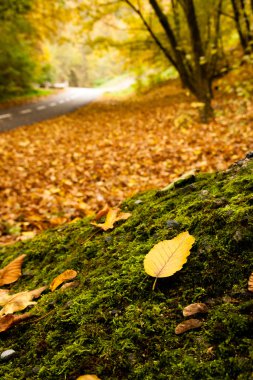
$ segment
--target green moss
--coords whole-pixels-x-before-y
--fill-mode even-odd
[[[1,352],[11,347],[17,354],[11,361],[0,363],[0,378],[4,380],[41,379],[64,379],[73,380],[84,373],[95,373],[104,380],[129,379],[133,380],[204,379],[252,379],[253,368],[252,325],[252,294],[247,291],[247,281],[253,269],[253,203],[252,199],[253,179],[253,160],[245,159],[224,173],[200,175],[166,191],[155,191],[139,194],[125,202],[122,208],[133,213],[127,221],[118,223],[115,229],[107,232],[97,231],[87,219],[46,232],[28,242],[0,248],[2,266],[22,253],[28,254],[23,267],[24,276],[11,287],[14,291],[29,289],[50,283],[55,276],[67,269],[78,270],[79,287],[63,291],[45,292],[33,310],[34,318],[20,324],[1,334],[0,341]],[[153,279],[145,274],[142,260],[154,244],[164,239],[169,239],[186,230],[195,235],[196,242],[184,268],[172,277],[158,280],[156,290],[152,291]],[[209,314],[203,318],[203,327],[177,336],[174,331],[177,324],[183,321],[182,308],[188,304],[197,301],[205,302],[209,308]]]

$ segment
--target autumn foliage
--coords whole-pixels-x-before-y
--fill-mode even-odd
[[[41,123],[0,134],[0,175],[1,181],[0,204],[1,222],[0,226],[1,244],[32,237],[37,232],[96,212],[107,204],[115,207],[126,197],[143,190],[163,187],[186,171],[194,169],[204,171],[220,170],[244,156],[252,147],[253,142],[252,125],[253,108],[251,99],[245,95],[238,96],[238,77],[231,76],[231,81],[223,79],[214,104],[216,119],[208,125],[200,124],[198,120],[198,111],[194,102],[180,86],[178,82],[171,82],[166,86],[160,86],[145,95],[121,102],[110,98],[90,105],[71,114]]]

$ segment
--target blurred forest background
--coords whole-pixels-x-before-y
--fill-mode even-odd
[[[134,78],[134,85],[123,93],[109,96],[74,113],[28,127],[23,127],[0,135],[1,218],[0,239],[3,244],[30,237],[39,231],[90,214],[106,204],[114,205],[135,192],[162,186],[189,170],[211,171],[224,169],[252,149],[253,139],[252,127],[253,115],[253,0],[92,0],[59,0],[0,0],[0,101],[4,101],[29,94],[39,93],[39,88],[51,86],[56,83],[68,82],[70,86],[93,87]]]
[[[139,85],[149,85],[179,75],[184,86],[197,96],[198,100],[208,104],[212,94],[212,84],[213,80],[246,61],[251,61],[253,45],[253,0],[247,0],[118,0],[111,1],[95,0],[91,3],[86,0],[0,0],[0,17],[1,21],[0,32],[0,98],[27,91],[37,84],[68,81],[71,86],[94,86],[121,75],[130,75],[136,77]]]

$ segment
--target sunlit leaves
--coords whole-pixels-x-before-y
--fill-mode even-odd
[[[196,239],[186,231],[178,235],[174,238],[170,240],[165,240],[160,242],[153,247],[145,257],[144,262],[144,268],[147,274],[151,276],[156,278],[160,278],[172,276],[175,272],[179,271],[186,262],[188,257],[190,253],[190,250],[195,240]],[[155,281],[153,288],[155,287]]]
[[[131,213],[127,213],[121,212],[119,208],[108,208],[101,210],[102,211],[98,214],[99,216],[99,218],[105,214],[106,216],[105,222],[103,223],[91,222],[91,224],[102,229],[102,230],[106,231],[113,228],[115,223],[118,221],[128,219],[131,215]],[[98,219],[98,216],[95,218]]]
[[[77,276],[77,272],[74,270],[67,270],[65,271],[55,278],[54,279],[51,283],[50,286],[50,290],[53,291],[65,281],[68,280],[75,278]]]

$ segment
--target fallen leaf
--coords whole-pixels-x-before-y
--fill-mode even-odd
[[[32,298],[39,298],[42,292],[47,289],[47,286],[43,286],[43,287],[38,288],[28,292],[32,295]]]
[[[202,323],[200,320],[196,319],[189,319],[177,325],[175,329],[175,333],[178,335],[183,333],[189,330],[194,329],[201,327]]]
[[[63,290],[70,288],[74,288],[79,286],[80,283],[77,281],[72,281],[74,282],[69,282],[62,285],[60,289]]]
[[[120,220],[124,220],[128,219],[131,215],[131,213],[126,213],[120,212],[120,209],[118,208],[109,208],[109,210],[107,213],[106,218],[104,223],[101,223],[91,222],[91,224],[96,226],[97,227],[101,228],[105,231],[114,227],[114,223]]]
[[[202,303],[194,303],[187,306],[183,309],[183,316],[187,317],[198,313],[206,313],[208,312],[208,308],[207,308],[206,304]]]
[[[186,263],[188,255],[190,254],[190,250],[195,240],[195,238],[186,231],[186,232],[181,233],[174,238],[170,240],[165,240],[160,242],[153,247],[145,257],[144,262],[144,268],[147,274],[151,276],[156,278],[153,287],[154,290],[157,278],[169,277],[181,269],[184,263]]]
[[[102,380],[95,375],[92,375],[86,374],[88,375],[83,375],[78,377],[76,380]]]
[[[15,259],[2,269],[0,271],[0,286],[12,283],[16,281],[21,275],[21,268],[23,261],[26,256],[27,255],[23,254]]]
[[[96,221],[100,219],[104,216],[107,215],[110,209],[108,205],[107,204],[96,214],[95,219]]]
[[[10,314],[8,315],[6,315],[0,318],[0,332],[4,332],[5,331],[13,325],[14,315]]]
[[[7,289],[0,289],[0,306],[2,306],[6,304],[6,303],[10,297],[9,292],[11,292]]]
[[[251,292],[253,292],[253,272],[252,272],[249,278],[248,283],[248,290]]]
[[[32,317],[33,316],[32,314],[28,312],[21,315],[17,315],[9,314],[4,316],[0,318],[0,332],[3,332],[10,328],[12,325],[20,323],[22,321]]]
[[[0,316],[6,315],[8,314],[12,314],[15,312],[23,310],[28,306],[36,304],[36,302],[32,302],[33,296],[29,291],[23,291],[25,292],[20,292],[10,297],[8,301],[4,306],[0,312]]]
[[[52,292],[60,285],[65,281],[68,280],[70,280],[76,277],[77,276],[77,272],[74,270],[66,270],[54,279],[53,280],[50,285],[50,289]]]

